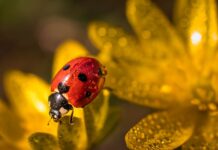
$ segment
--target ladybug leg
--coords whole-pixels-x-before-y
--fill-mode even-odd
[[[74,111],[72,107],[70,118],[70,124],[73,125],[73,117]]]
[[[72,105],[68,104],[63,107],[68,111],[71,110],[70,121],[71,126],[73,123],[73,117],[74,111]]]

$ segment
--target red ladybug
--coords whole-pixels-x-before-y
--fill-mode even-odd
[[[54,121],[59,121],[61,117],[65,114],[70,110],[72,110],[71,119],[72,122],[73,110],[73,106],[76,107],[83,107],[93,101],[103,87],[105,80],[106,70],[104,66],[97,60],[93,58],[87,57],[79,57],[81,58],[77,58],[70,61],[65,65],[63,67],[55,76],[51,84],[51,89],[52,93],[49,97],[50,112],[49,113],[51,117]]]

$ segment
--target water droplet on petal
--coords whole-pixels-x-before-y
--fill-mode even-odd
[[[98,32],[99,36],[105,36],[106,34],[106,29],[103,27],[102,27],[98,29]]]

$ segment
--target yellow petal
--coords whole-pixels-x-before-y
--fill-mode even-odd
[[[194,126],[194,119],[195,121],[193,114],[189,112],[189,116],[188,113],[184,111],[177,111],[175,112],[163,112],[151,114],[144,118],[142,120],[129,130],[125,137],[126,143],[128,147],[128,148],[133,149],[141,150],[150,149],[174,149],[178,147],[186,141],[192,134]]]
[[[176,6],[175,9],[175,20],[178,28],[187,43],[191,56],[196,59],[195,62],[198,66],[202,65],[205,60],[210,60],[212,56],[213,56],[217,46],[218,31],[217,26],[217,16],[216,1],[214,0],[197,0],[193,1],[185,0],[177,0]]]
[[[72,40],[68,40],[70,41],[67,41],[62,44],[57,48],[54,58],[53,67],[53,71],[52,69],[53,76],[69,61],[72,59],[79,57],[88,55],[88,50],[87,50],[78,42]]]
[[[180,69],[174,70],[175,66],[178,67],[179,65],[175,65],[177,61],[170,63],[171,67],[163,61],[162,63],[155,61],[153,57],[148,58],[144,53],[143,49],[138,49],[139,47],[138,43],[134,38],[123,31],[122,29],[111,26],[105,23],[99,22],[95,22],[90,25],[89,30],[89,34],[93,42],[101,51],[99,57],[107,68],[108,69],[108,73],[106,82],[106,86],[111,87],[116,94],[120,97],[136,103],[154,107],[162,108],[172,104],[179,99],[185,99],[181,91],[186,89],[187,86],[185,85],[182,73],[178,71]],[[119,40],[124,38],[126,39],[126,45],[124,46],[120,45]]]
[[[174,74],[175,73],[171,71],[167,72],[161,72],[159,69],[155,70],[155,66],[148,67],[136,65],[132,65],[128,64],[129,65],[122,64],[116,65],[112,63],[105,65],[108,69],[108,73],[105,86],[112,87],[113,91],[118,97],[126,100],[132,102],[142,105],[157,108],[166,108],[174,105],[180,102],[184,102],[187,98],[189,91],[188,85],[186,85],[186,82],[183,82],[184,80],[182,73],[178,73]]]
[[[22,118],[23,122],[23,126],[28,134],[32,133],[33,132],[44,132],[42,131],[53,133],[51,134],[56,134],[55,129],[56,131],[56,124],[51,124],[48,126],[47,124],[50,118],[48,113],[49,111],[48,101],[48,97],[50,93],[48,84],[38,77],[32,74],[25,74],[19,71],[11,71],[7,73],[6,73],[4,77],[4,85],[7,96],[9,99],[12,106],[11,110],[15,110],[16,113]]]
[[[13,112],[13,109],[9,109],[2,101],[1,99],[0,102],[0,136],[2,139],[3,140],[7,142],[7,143],[11,143],[11,144],[15,143],[21,139],[24,135],[24,130],[21,125],[21,121],[17,115],[17,114]]]
[[[137,50],[137,43],[134,38],[127,34],[120,28],[116,28],[104,23],[97,22],[90,25],[89,30],[89,34],[94,43],[98,48],[102,50],[99,57],[104,63],[108,70],[106,85],[112,88],[115,93],[120,97],[136,103],[148,106],[163,108],[172,104],[179,99],[184,99],[184,95],[181,94],[187,92],[180,92],[187,89],[185,88],[188,86],[184,86],[183,77],[182,73],[177,70],[175,71],[164,64],[159,64],[154,60],[147,60],[143,54],[142,50]],[[118,41],[122,37],[126,37],[127,43],[126,47],[120,46]],[[162,79],[164,74],[166,79]],[[171,64],[175,65],[175,61]],[[111,54],[112,60],[110,57]],[[109,46],[107,46],[109,42]]]
[[[199,149],[208,149],[213,150],[218,149],[218,142],[217,144],[218,138],[218,125],[217,127],[218,118],[217,113],[215,116],[211,116],[209,115],[207,119],[204,118],[202,118],[206,116],[201,116],[200,120],[201,120],[198,124],[199,127],[197,129],[191,138],[191,139],[186,142],[182,147],[182,149],[194,150]]]
[[[171,25],[160,10],[149,0],[128,0],[127,5],[127,16],[130,23],[141,41],[142,46],[143,45],[146,50],[147,55],[148,55],[154,59],[158,58],[161,59],[170,58],[174,59],[175,56],[179,56],[185,52],[184,49],[183,44]]]
[[[142,62],[146,61],[144,57],[145,57],[144,53],[142,48],[139,47],[139,45],[134,37],[124,32],[121,28],[115,27],[105,23],[101,22],[93,22],[89,27],[89,36],[91,40],[94,44],[101,52],[99,57],[103,62],[110,61],[112,58],[119,61],[136,62]]]

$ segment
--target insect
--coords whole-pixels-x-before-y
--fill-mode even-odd
[[[93,58],[89,57],[80,57],[70,61],[60,69],[53,79],[51,83],[51,90],[52,94],[48,98],[50,109],[49,114],[54,121],[58,122],[62,116],[66,114],[70,110],[72,110],[71,116],[70,123],[72,123],[73,113],[73,107],[84,107],[88,104],[94,100],[103,87],[105,81],[105,77],[107,72],[105,67],[97,60]]]

